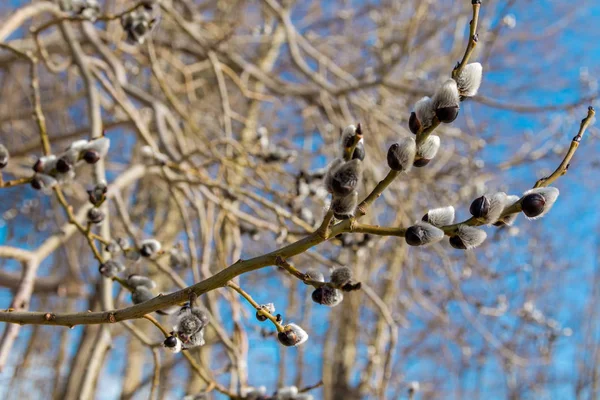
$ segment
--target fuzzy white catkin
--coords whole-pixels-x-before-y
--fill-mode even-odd
[[[340,139],[341,157],[345,156],[344,155],[344,150],[349,139],[355,136],[356,134],[356,126],[354,125],[350,125],[343,129],[342,134]]]
[[[353,191],[350,195],[343,197],[334,197],[331,204],[331,208],[337,218],[346,219],[349,217],[353,216],[355,211],[358,204],[358,191]]]
[[[110,145],[110,139],[109,139],[105,137],[100,137],[89,142],[84,148],[84,150],[94,150],[98,152],[101,158],[105,157],[108,152]]]
[[[437,90],[432,99],[433,107],[435,110],[443,108],[452,107],[458,107],[460,102],[460,97],[458,88],[457,83],[453,79],[449,79]]]
[[[307,332],[302,329],[301,327],[294,323],[289,323],[285,326],[291,328],[291,330],[295,333],[298,340],[294,345],[296,347],[302,344],[307,341],[309,336],[308,336]]]
[[[439,137],[435,135],[430,135],[420,146],[417,150],[417,155],[422,158],[428,160],[435,158],[440,147],[441,142]]]
[[[458,236],[461,240],[467,249],[472,249],[477,247],[483,243],[487,237],[487,234],[484,230],[473,227],[466,225],[459,225],[458,230]]]
[[[343,159],[341,158],[335,158],[327,167],[327,172],[324,179],[324,183],[327,190],[330,194],[332,191],[331,187],[332,185],[333,177],[338,168],[344,163]]]
[[[497,221],[504,210],[506,198],[506,194],[503,192],[498,192],[491,195],[487,195],[489,202],[489,210],[487,214],[483,219],[486,224],[491,224]]]
[[[441,241],[444,237],[444,232],[440,229],[429,223],[424,222],[420,221],[408,229],[412,229],[418,237],[419,243],[408,243],[411,245],[416,245],[420,246],[435,243]]]
[[[548,213],[557,199],[560,193],[558,189],[554,187],[540,187],[536,188],[526,191],[523,195],[523,197],[532,194],[539,194],[543,196],[545,200],[545,203],[543,211],[540,215],[531,218],[527,217],[528,219],[533,220],[539,219]]]
[[[148,289],[153,289],[156,287],[156,283],[151,279],[147,277],[141,275],[133,274],[134,275],[130,275],[127,279],[127,284],[133,288],[145,287]]]
[[[481,64],[477,62],[468,64],[464,67],[461,73],[457,78],[457,84],[460,94],[466,97],[471,97],[476,95],[478,91],[482,81],[482,74],[483,70]]]
[[[429,210],[427,214],[428,220],[430,224],[438,227],[452,224],[454,222],[455,214],[455,210],[453,206],[449,206],[445,207],[437,208]]]
[[[89,142],[86,140],[78,140],[71,143],[67,150],[74,150],[79,152],[85,149]]]
[[[433,102],[429,97],[425,96],[415,103],[414,110],[417,118],[424,129],[428,128],[432,125],[433,117],[435,116],[435,112],[433,106]]]

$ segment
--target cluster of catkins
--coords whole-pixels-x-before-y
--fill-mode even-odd
[[[78,140],[72,143],[62,154],[56,155],[53,154],[40,157],[33,166],[34,174],[30,185],[37,190],[54,187],[57,184],[72,180],[75,176],[75,168],[77,164],[85,162],[89,164],[94,164],[106,155],[110,146],[110,140],[105,137],[102,137],[91,140]]]
[[[318,271],[308,271],[305,276],[311,281],[320,282],[325,283],[324,285],[316,288],[311,295],[312,300],[316,303],[327,306],[332,307],[336,306],[341,303],[344,297],[343,292],[358,290],[361,286],[361,282],[355,283],[353,280],[353,274],[349,267],[340,267],[333,270],[331,274],[330,281],[326,283],[323,274]]]
[[[173,330],[170,336],[166,338],[162,345],[175,353],[197,347],[205,344],[204,335],[204,328],[209,324],[209,318],[206,312],[200,308],[189,304],[186,304],[177,311],[173,317]]]
[[[296,386],[290,386],[279,388],[274,394],[270,396],[266,394],[267,390],[265,386],[260,386],[258,387],[247,387],[241,390],[241,396],[247,400],[312,400],[313,396],[307,393],[300,393]]]
[[[358,203],[358,194],[357,187],[362,175],[363,165],[365,153],[360,124],[358,126],[350,125],[343,130],[341,140],[341,156],[335,159],[328,167],[324,180],[326,190],[332,194],[331,210],[332,210],[335,218],[342,220],[353,217]],[[352,154],[348,154],[348,149],[352,148],[358,138],[358,141]]]
[[[121,19],[121,24],[127,35],[127,41],[134,44],[143,44],[148,36],[153,31],[160,21],[160,6],[156,0],[144,0],[138,8],[124,15]]]
[[[550,210],[558,197],[560,191],[553,187],[541,187],[526,191],[521,197],[514,195],[507,195],[503,192],[499,192],[482,196],[474,200],[470,206],[471,220],[484,225],[493,225],[498,227],[512,225],[521,211],[530,219],[541,218]],[[481,229],[471,226],[466,222],[450,228],[454,221],[454,208],[451,206],[429,210],[418,223],[408,228],[405,233],[405,241],[412,246],[419,246],[434,243],[443,239],[447,233],[450,237],[449,243],[453,247],[459,249],[472,249],[483,243],[488,235]]]

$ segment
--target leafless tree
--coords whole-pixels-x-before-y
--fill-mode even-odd
[[[517,104],[477,93],[484,69],[483,93],[517,93],[528,86],[486,88],[485,71],[519,71],[502,56],[527,39],[505,33],[516,25],[510,11],[517,1],[481,2],[384,1],[363,3],[277,0],[249,1],[190,0],[132,1],[59,0],[34,2],[14,8],[4,4],[0,27],[1,104],[0,109],[0,196],[6,239],[0,249],[0,286],[12,291],[1,314],[0,367],[6,397],[51,398],[250,398],[478,398],[499,384],[512,399],[545,390],[545,383],[555,380],[544,368],[553,358],[555,344],[573,332],[548,314],[541,301],[552,294],[553,279],[567,266],[552,262],[553,249],[520,213],[535,219],[549,212],[559,192],[550,185],[564,175],[594,116],[591,96],[566,106]],[[559,111],[572,111],[582,121],[560,120],[572,130],[570,143],[552,126],[544,144],[533,139],[510,144],[516,155],[491,168],[480,159],[487,142],[477,134],[496,122],[481,111],[491,108],[527,113],[533,118]],[[576,393],[598,393],[597,339],[591,332],[587,340],[595,355],[582,359]],[[499,182],[493,174],[518,165],[537,170],[545,158],[557,165],[534,182]],[[516,287],[509,281],[533,275],[528,285]],[[253,380],[269,376],[274,385],[265,388]],[[525,264],[511,263],[519,247]],[[537,39],[552,41],[553,26]],[[474,374],[473,385],[464,385],[466,374]],[[410,367],[417,364],[426,372],[410,373]],[[455,209],[470,217],[455,220]],[[542,71],[529,85],[549,76]],[[497,272],[493,263],[512,265]]]

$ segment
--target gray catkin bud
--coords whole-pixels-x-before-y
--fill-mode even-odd
[[[437,208],[429,210],[427,214],[423,217],[423,221],[429,223],[434,226],[439,227],[447,225],[451,225],[454,221],[455,215],[455,210],[453,206],[446,206],[448,207]]]
[[[75,14],[88,19],[93,22],[96,20],[100,12],[100,6],[96,0],[71,0],[70,8],[66,11],[71,11]]]
[[[412,246],[420,246],[434,243],[439,241],[443,239],[444,235],[444,231],[429,223],[421,221],[407,229],[405,235],[405,239],[407,243]]]
[[[347,267],[339,267],[334,270],[331,274],[331,280],[330,278],[332,284],[337,287],[341,287],[352,280],[353,275],[351,269]]]
[[[135,304],[139,304],[150,300],[155,297],[154,296],[148,287],[142,286],[139,287],[135,288],[131,295],[132,302]]]
[[[307,341],[309,335],[301,327],[294,323],[290,323],[286,325],[285,324],[283,332],[278,332],[278,339],[283,345],[288,346],[293,346],[295,347],[300,345]]]
[[[307,279],[319,282],[325,282],[325,278],[323,274],[319,270],[309,269],[305,274],[305,275]]]
[[[433,96],[432,101],[432,105],[434,110],[450,107],[458,107],[460,103],[460,98],[457,83],[452,79],[447,79],[440,87]]]
[[[131,287],[135,289],[135,288],[144,287],[148,289],[153,289],[156,287],[156,283],[151,279],[147,277],[141,275],[135,274],[131,274],[127,279],[127,284]]]
[[[542,217],[548,213],[557,199],[560,193],[558,189],[554,187],[539,187],[527,191],[523,194],[523,198],[529,195],[535,194],[540,195],[544,198],[545,201],[542,212],[537,215],[533,216],[529,216],[526,214],[527,218],[533,220],[538,219]]]
[[[34,165],[33,170],[38,173],[42,173],[48,175],[52,173],[55,168],[57,160],[56,155],[49,155],[47,156],[40,157]]]
[[[432,160],[436,156],[438,151],[440,147],[441,142],[439,137],[435,135],[431,135],[417,148],[417,157],[427,160]]]
[[[183,348],[190,348],[203,345],[204,341],[202,329],[209,323],[209,317],[204,311],[196,307],[183,306],[175,316],[173,330],[181,340],[183,344]]]
[[[99,272],[104,276],[108,278],[111,278],[115,276],[119,273],[125,270],[125,266],[119,262],[114,260],[109,260],[99,266]]]
[[[335,196],[332,201],[331,206],[335,218],[342,220],[348,219],[354,216],[354,213],[358,204],[358,191],[353,191],[350,195],[343,197],[339,197]]]
[[[154,255],[160,251],[162,247],[159,241],[158,241],[154,239],[149,239],[142,241],[140,244],[140,254],[144,257],[150,257]]]
[[[7,148],[2,144],[0,144],[0,169],[3,169],[8,163],[9,162],[10,154]]]
[[[311,297],[313,301],[319,304],[329,306],[327,307],[332,307],[336,306],[342,302],[344,296],[342,291],[328,286],[324,286],[315,289],[312,294]]]
[[[458,237],[463,245],[465,249],[472,249],[477,247],[483,243],[487,237],[486,231],[471,226],[465,225],[459,225],[456,237]]]
[[[58,181],[54,177],[44,174],[40,173],[36,173],[32,178],[31,185],[34,189],[38,190],[45,189],[49,189],[57,185]]]
[[[467,97],[471,97],[476,95],[478,91],[481,84],[482,78],[482,66],[479,62],[467,64],[464,68],[461,73],[457,78],[457,83],[458,89],[461,95]]]
[[[325,182],[327,190],[335,196],[344,197],[349,195],[356,189],[362,173],[362,162],[358,159],[354,159],[347,162],[334,162],[334,163],[326,175]]]
[[[342,134],[340,139],[341,157],[343,158],[345,154],[344,150],[347,147],[351,144],[354,139],[356,135],[356,126],[354,125],[350,125],[343,129]]]
[[[414,107],[415,114],[422,128],[422,129],[426,129],[432,125],[432,122],[435,115],[435,111],[433,107],[433,102],[429,97],[425,96],[418,101],[417,102]]]
[[[485,196],[489,199],[489,210],[486,215],[481,218],[486,224],[491,224],[497,221],[505,208],[506,196],[505,192],[498,192],[494,194]]]
[[[274,397],[274,400],[296,400],[298,393],[298,388],[295,386],[290,386],[288,387],[283,387],[278,389]]]
[[[450,123],[454,121],[458,115],[460,101],[460,97],[457,85],[453,79],[449,79],[437,90],[432,99],[434,110],[439,121],[445,123]]]
[[[93,140],[88,143],[83,149],[83,151],[96,151],[101,159],[102,158],[105,157],[110,147],[110,140],[106,137],[101,137]]]
[[[416,143],[413,137],[405,137],[398,143],[391,145],[388,151],[387,158],[388,166],[395,171],[402,171],[409,172],[413,164],[417,150],[416,149]]]

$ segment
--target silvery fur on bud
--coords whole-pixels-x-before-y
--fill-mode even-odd
[[[104,220],[105,216],[104,212],[98,208],[94,207],[88,211],[87,216],[88,222],[92,223],[93,224],[99,224]]]
[[[279,342],[286,346],[293,346],[295,347],[300,345],[307,341],[308,335],[301,327],[294,323],[290,323],[286,325],[285,324],[283,332],[278,332],[278,338]]]
[[[485,195],[478,198],[471,203],[470,211],[473,216],[482,220],[484,223],[489,224],[495,223],[501,215],[505,207],[506,195],[504,192],[497,192],[497,193]]]
[[[312,300],[318,304],[325,305],[330,307],[334,307],[342,302],[344,296],[342,291],[328,286],[322,286],[314,290],[311,296]]]
[[[131,288],[145,287],[148,289],[152,289],[156,288],[156,283],[151,279],[145,276],[140,275],[136,274],[131,274],[127,279],[127,283]]]
[[[139,286],[134,289],[131,293],[131,297],[132,301],[135,304],[139,304],[150,300],[155,297],[154,296],[152,292],[147,287],[143,286]]]
[[[459,225],[458,230],[456,235],[450,238],[450,243],[454,248],[461,249],[472,249],[477,247],[482,244],[485,240],[487,236],[486,231],[471,226],[465,225]]]
[[[482,65],[477,62],[468,64],[464,67],[461,73],[457,78],[457,83],[458,89],[461,95],[465,97],[471,97],[476,95],[478,91],[482,81]]]
[[[358,191],[353,191],[352,193],[344,197],[334,196],[331,205],[331,210],[333,211],[335,219],[343,220],[348,219],[354,216],[354,213],[358,204]]]
[[[458,115],[460,101],[460,97],[457,84],[453,79],[449,79],[440,86],[432,98],[433,108],[439,121],[445,123],[450,123],[454,121]]]
[[[415,102],[414,111],[414,117],[411,112],[411,118],[409,121],[409,128],[413,134],[417,134],[419,130],[424,130],[430,127],[432,123],[435,113],[432,100],[427,96],[420,99],[416,104]]]
[[[54,177],[44,174],[40,173],[36,173],[33,177],[31,182],[31,186],[36,190],[49,189],[53,187],[59,183]]]
[[[353,192],[356,188],[360,179],[362,172],[362,163],[359,159],[355,159],[345,162],[340,159],[336,159],[331,165],[325,177],[325,185],[329,193],[331,193],[336,196],[343,197],[347,196]]]
[[[554,187],[540,187],[529,190],[525,192],[521,201],[521,205],[523,209],[523,213],[530,219],[537,219],[542,217],[548,213],[560,194],[558,189]]]
[[[348,267],[343,266],[337,268],[332,271],[330,280],[333,285],[337,287],[341,287],[346,284],[352,280],[353,276],[352,270]]]
[[[174,323],[173,330],[182,342],[183,349],[193,348],[204,344],[203,329],[209,322],[209,317],[204,311],[197,307],[193,307],[186,305],[179,310],[174,317]]]
[[[437,242],[443,239],[444,235],[444,231],[429,223],[421,221],[410,227],[406,231],[405,235],[405,239],[408,244],[412,246],[420,246],[429,244]]]
[[[99,272],[104,276],[108,278],[111,278],[115,276],[119,273],[125,270],[125,266],[119,262],[114,260],[109,260],[99,266]]]
[[[439,137],[435,135],[429,135],[417,149],[417,158],[414,163],[414,167],[420,167],[426,165],[436,156],[438,151],[440,147],[441,142]]]
[[[446,225],[450,225],[454,222],[455,214],[455,210],[453,206],[446,206],[448,207],[437,208],[429,210],[423,217],[422,221],[429,223],[437,227],[445,226]]]
[[[149,239],[142,241],[140,244],[140,254],[144,257],[151,257],[155,255],[160,251],[162,247],[159,241],[158,241],[154,239]]]
[[[306,278],[313,281],[321,282],[325,282],[325,278],[323,274],[319,270],[309,269],[305,274]]]

